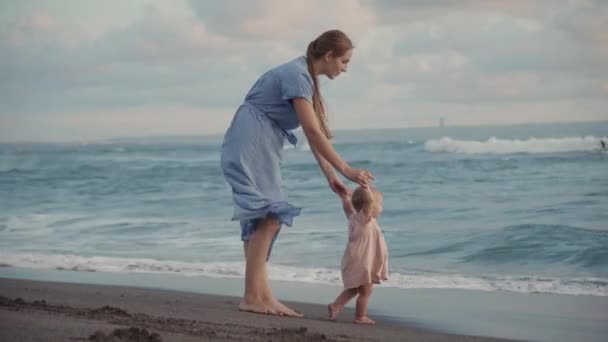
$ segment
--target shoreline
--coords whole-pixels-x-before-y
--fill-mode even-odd
[[[486,336],[513,340],[558,342],[575,341],[603,341],[608,331],[608,296],[541,294],[526,294],[502,291],[490,291],[447,289],[403,289],[380,285],[375,288],[370,305],[370,317],[381,324],[371,329],[381,326],[401,327],[431,332],[442,336]],[[203,276],[189,276],[182,273],[155,273],[125,272],[118,273],[65,270],[13,268],[7,265],[0,268],[0,289],[9,281],[26,281],[60,283],[70,287],[79,284],[85,286],[109,286],[144,289],[148,291],[168,291],[194,295],[228,298],[235,304],[224,309],[235,311],[242,292],[243,279],[236,277],[219,278]],[[292,303],[292,309],[306,313],[303,307],[313,306],[319,320],[326,320],[326,306],[342,289],[338,286],[289,281],[270,281],[275,297],[282,301]],[[340,323],[353,328],[351,321],[355,303],[351,302],[340,316]],[[43,298],[31,298],[28,302],[46,300]],[[0,291],[1,296],[16,300],[6,294]],[[108,304],[99,302],[98,308]]]
[[[125,286],[82,284],[67,282],[54,282],[9,278],[0,278],[0,339],[28,341],[49,340],[103,340],[101,336],[108,336],[113,333],[132,334],[151,341],[194,341],[203,338],[207,341],[235,341],[240,340],[263,341],[482,341],[508,341],[503,339],[450,334],[421,328],[379,317],[375,326],[361,326],[351,323],[352,309],[347,307],[336,322],[328,321],[326,309],[324,305],[289,301],[284,301],[304,313],[305,318],[291,318],[241,312],[237,309],[239,297]]]

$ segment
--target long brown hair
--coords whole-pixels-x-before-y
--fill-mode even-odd
[[[313,108],[318,119],[320,127],[322,131],[329,140],[332,136],[328,126],[326,113],[319,87],[318,75],[314,73],[313,63],[330,52],[336,57],[343,56],[348,50],[353,48],[353,44],[346,34],[339,30],[331,30],[323,33],[314,40],[310,42],[307,49],[306,58],[309,72],[313,80]]]

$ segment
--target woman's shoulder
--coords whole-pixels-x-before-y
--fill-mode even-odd
[[[308,71],[308,67],[305,56],[301,56],[278,66],[273,70],[281,76],[288,78],[293,77],[303,76],[308,79],[312,80]]]
[[[305,56],[300,56],[295,58],[281,64],[276,67],[278,69],[294,69],[296,70],[307,69],[307,64]]]

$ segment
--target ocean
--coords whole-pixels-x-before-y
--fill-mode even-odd
[[[608,153],[600,149],[600,142],[608,133],[608,122],[537,124],[507,126],[449,127],[345,131],[335,131],[334,147],[352,166],[369,169],[376,176],[375,186],[384,193],[384,211],[378,220],[389,246],[389,279],[382,287],[413,289],[451,289],[540,294],[608,296]],[[0,265],[5,267],[92,272],[141,273],[190,277],[242,278],[245,273],[239,223],[231,220],[233,211],[230,191],[219,166],[221,136],[128,138],[76,143],[0,143]],[[272,251],[269,273],[272,280],[317,284],[341,285],[340,263],[347,237],[347,224],[338,198],[330,191],[300,131],[300,142],[297,147],[284,146],[283,176],[290,203],[304,208],[292,227],[283,227]]]

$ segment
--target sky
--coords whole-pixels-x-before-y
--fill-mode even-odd
[[[304,54],[308,43],[324,31],[337,28],[349,34],[355,45],[348,72],[331,81],[321,76],[321,90],[327,104],[332,130],[435,126],[443,116],[446,125],[495,125],[528,123],[608,120],[608,0],[458,0],[317,0],[297,1],[275,0],[224,1],[184,0],[60,0],[0,0],[0,141],[82,141],[132,136],[222,134],[253,83],[264,71]]]

